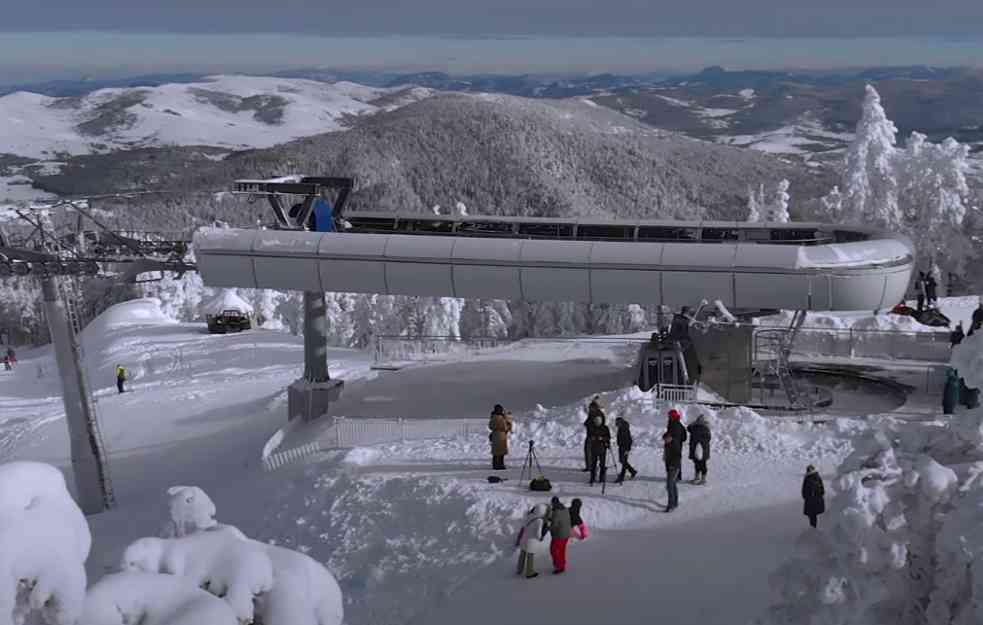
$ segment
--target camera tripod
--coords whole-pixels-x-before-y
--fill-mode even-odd
[[[519,478],[519,482],[523,484],[528,471],[528,476],[531,481],[534,477],[533,472],[533,465],[535,464],[539,476],[544,476],[542,468],[537,455],[534,449],[534,441],[530,440],[528,443],[528,450],[521,469]]]
[[[607,467],[611,466],[617,473],[618,469],[618,465],[617,458],[612,447],[608,446],[605,451],[605,456],[603,460],[604,466],[600,478],[602,487],[601,488],[602,495],[606,494],[606,487]],[[611,465],[608,464],[609,457],[611,460]]]

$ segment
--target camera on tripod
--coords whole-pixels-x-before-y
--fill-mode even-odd
[[[550,481],[545,477],[537,455],[534,448],[534,440],[528,441],[528,449],[520,475],[519,481],[522,482],[526,479],[527,470],[530,480],[529,485],[530,491],[551,491],[552,487]],[[534,463],[538,474],[534,474],[533,469]]]

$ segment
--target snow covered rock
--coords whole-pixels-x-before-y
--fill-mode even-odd
[[[72,625],[82,610],[86,584],[84,564],[91,545],[91,536],[84,516],[68,492],[61,472],[48,465],[31,462],[15,462],[0,465],[0,625],[21,624],[30,613],[40,614],[48,623],[56,625]]]
[[[270,558],[260,545],[242,539],[242,534],[235,528],[226,527],[211,531],[199,532],[174,539],[142,538],[129,545],[123,554],[122,570],[172,574],[188,578],[197,586],[225,599],[243,623],[254,619],[254,597],[273,589],[273,568]]]
[[[341,590],[333,575],[322,565],[306,555],[286,548],[249,541],[254,544],[264,548],[273,565],[274,585],[272,590],[259,596],[257,602],[258,615],[264,625],[341,625],[345,616]]]
[[[144,625],[238,625],[239,621],[230,605],[224,601],[200,589],[189,579],[173,575],[133,572],[125,572],[106,576],[91,588],[86,596],[84,610],[77,625],[125,625],[138,623]]]
[[[162,538],[169,538],[182,537],[200,530],[207,530],[215,528],[218,524],[214,517],[216,513],[215,505],[208,495],[198,487],[192,486],[175,486],[167,489],[167,501],[170,518],[166,522],[162,531]]]

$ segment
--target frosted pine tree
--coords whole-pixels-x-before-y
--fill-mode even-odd
[[[777,184],[775,192],[771,202],[767,205],[766,221],[780,223],[788,223],[790,220],[788,209],[788,204],[790,197],[787,191],[790,185],[788,180],[784,179]]]
[[[763,210],[762,201],[762,197],[764,193],[762,184],[757,192],[750,184],[748,187],[748,199],[747,203],[748,211],[747,222],[758,222],[762,221],[761,211]]]
[[[843,185],[843,217],[848,221],[867,223],[889,228],[897,227],[901,221],[898,199],[899,184],[896,178],[895,160],[897,156],[896,140],[897,128],[887,117],[878,94],[873,86],[867,85],[860,120],[857,124],[855,138],[849,147],[846,156]]]

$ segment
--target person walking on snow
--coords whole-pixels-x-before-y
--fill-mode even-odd
[[[605,425],[601,416],[595,416],[589,430],[590,472],[590,476],[589,485],[594,485],[598,475],[598,467],[599,469],[599,478],[601,482],[606,482],[606,466],[607,452],[610,447],[611,435],[609,428]]]
[[[12,347],[8,347],[6,351],[6,355],[12,367],[14,365],[17,363],[16,352]]]
[[[817,528],[818,516],[825,512],[824,491],[823,481],[813,465],[807,465],[806,472],[802,486],[802,497],[804,500],[804,514],[808,517],[811,527]]]
[[[512,422],[509,416],[500,404],[496,404],[491,414],[488,426],[490,431],[489,438],[491,445],[491,450],[493,465],[493,470],[505,470],[504,458],[509,453],[508,444],[508,437],[512,430]]]
[[[682,446],[687,438],[687,433],[681,422],[681,414],[674,409],[669,411],[669,420],[666,431],[663,436],[664,450],[664,458],[666,470],[666,479],[668,499],[666,512],[670,512],[678,506],[678,494],[677,481],[680,477],[681,468]]]
[[[581,540],[586,540],[589,535],[589,530],[581,515],[582,504],[582,500],[578,498],[574,498],[569,509],[572,531],[573,536]]]
[[[116,380],[118,392],[121,394],[125,392],[124,385],[127,378],[125,369],[120,365],[118,364],[116,368]]]
[[[983,302],[979,302],[977,309],[973,311],[971,319],[971,327],[974,326],[979,327],[983,322]]]
[[[702,485],[706,483],[707,469],[707,464],[710,454],[710,448],[711,432],[704,416],[701,413],[692,424],[687,427],[689,435],[689,458],[693,461],[695,470],[694,484]]]
[[[10,361],[9,356],[4,356],[3,365],[4,363],[4,369],[7,371],[13,370],[12,369]]]
[[[551,536],[550,551],[554,568],[554,574],[560,574],[564,572],[566,567],[566,548],[571,535],[571,516],[569,510],[560,502],[559,498],[554,496],[551,501],[551,507],[549,519],[549,529]]]
[[[948,368],[947,375],[943,395],[943,414],[948,415],[953,414],[956,406],[960,398],[960,381],[957,373],[953,368]]]
[[[629,423],[621,417],[617,417],[615,421],[617,430],[616,437],[618,448],[619,461],[621,465],[621,470],[618,477],[615,482],[617,485],[623,483],[626,472],[630,472],[632,480],[637,476],[637,470],[629,463],[629,456],[633,441]]]
[[[515,545],[520,549],[518,559],[517,574],[523,575],[528,579],[538,576],[534,564],[534,554],[545,552],[544,533],[549,513],[546,504],[538,504],[529,510],[525,517]]]

